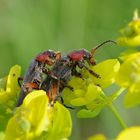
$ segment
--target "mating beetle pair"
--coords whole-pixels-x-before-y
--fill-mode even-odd
[[[62,57],[60,52],[56,52],[49,50],[42,53],[36,56],[36,57],[32,62],[29,67],[23,80],[23,84],[22,84],[18,102],[17,106],[21,105],[23,101],[23,100],[28,93],[35,89],[41,89],[45,90],[49,98],[50,105],[53,106],[54,103],[61,97],[63,89],[66,87],[71,88],[69,89],[73,90],[72,87],[68,86],[68,83],[72,76],[76,76],[82,78],[81,72],[77,71],[77,67],[81,68],[80,69],[84,68],[95,77],[100,78],[100,76],[86,66],[85,62],[87,62],[89,66],[90,65],[96,65],[93,56],[96,50],[104,44],[109,42],[116,43],[113,41],[109,40],[102,43],[96,47],[91,50],[91,52],[90,52],[85,49],[77,50],[75,50],[64,56],[63,55]]]

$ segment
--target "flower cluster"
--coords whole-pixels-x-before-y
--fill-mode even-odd
[[[50,107],[48,98],[45,91],[40,90],[34,91],[28,94],[24,100],[22,105],[18,108],[16,107],[17,99],[18,94],[20,89],[17,80],[20,75],[21,68],[17,65],[12,67],[9,74],[7,78],[1,79],[0,86],[0,104],[1,102],[0,110],[3,110],[0,115],[5,119],[7,116],[7,119],[1,130],[0,137],[5,140],[17,139],[21,140],[25,139],[30,140],[36,139],[39,140],[43,139],[54,140],[52,139],[58,140],[62,140],[67,138],[70,136],[72,127],[71,117],[69,111],[63,105],[58,102],[54,103],[54,107]],[[111,103],[108,97],[107,99],[103,90],[103,89],[109,86],[115,82],[115,77],[119,69],[120,65],[119,61],[116,59],[111,59],[104,61],[95,66],[89,67],[94,71],[99,74],[101,78],[97,78],[93,76],[88,72],[84,69],[81,70],[82,76],[83,78],[72,77],[71,81],[69,83],[70,86],[73,87],[73,91],[65,87],[64,94],[64,100],[66,104],[70,104],[74,106],[83,106],[87,107],[82,109],[77,113],[78,117],[84,118],[93,117],[99,114],[102,108],[107,104]],[[10,114],[8,117],[8,113]]]
[[[133,49],[133,51],[130,50],[131,47],[136,47],[140,46],[140,19],[138,16],[138,12],[139,11],[135,10],[133,19],[125,28],[121,29],[121,33],[123,34],[123,37],[119,37],[118,39],[118,43],[122,46],[127,46],[126,50],[127,51],[123,53],[120,58],[122,62],[120,69],[116,77],[116,82],[122,87],[126,88],[127,90],[127,94],[126,94],[124,99],[124,103],[126,107],[132,107],[136,105],[140,104],[140,98],[139,100],[140,95],[140,91],[139,87],[140,83],[140,52],[137,52],[139,51]]]
[[[28,95],[25,99],[23,103],[20,107],[16,108],[17,98],[17,94],[19,93],[19,89],[20,89],[17,82],[17,78],[19,77],[20,73],[20,67],[16,65],[16,66],[12,67],[8,76],[8,77],[1,79],[0,84],[0,119],[0,123],[4,123],[1,125],[0,134],[0,139],[3,140],[12,140],[16,139],[21,140],[40,140],[44,139],[53,140],[61,140],[65,139],[71,135],[71,131],[72,127],[71,117],[69,111],[62,105],[58,102],[56,102],[53,108],[48,105],[49,104],[48,97],[47,97],[45,92],[41,90],[35,91],[34,91]]]
[[[53,107],[49,105],[49,100],[46,92],[42,90],[33,91],[26,96],[21,106],[16,108],[17,100],[19,94],[20,88],[18,84],[17,80],[20,75],[21,68],[17,64],[11,68],[8,76],[0,79],[0,139],[3,140],[41,140],[45,139],[50,140],[66,140],[71,135],[72,127],[72,123],[70,114],[69,110],[56,100],[56,102]],[[81,107],[77,114],[78,118],[92,118],[98,115],[105,106],[108,106],[114,110],[112,103],[125,89],[128,93],[125,95],[124,102],[127,107],[131,107],[140,104],[140,87],[139,89],[140,81],[140,52],[136,52],[134,53],[126,54],[120,57],[121,61],[119,63],[118,59],[109,59],[99,63],[99,64],[93,66],[89,66],[89,68],[100,76],[99,78],[91,74],[84,68],[79,70],[81,77],[77,77],[73,76],[68,84],[71,88],[65,88],[62,95],[64,99],[64,104],[76,107]],[[122,36],[118,38],[118,44],[131,47],[140,46],[140,20],[138,16],[137,12],[135,12],[134,18],[125,28],[121,29]],[[133,127],[125,130],[117,136],[117,140],[124,140],[135,139],[140,138],[139,134],[140,132],[140,127]],[[106,88],[110,87],[114,84],[119,85],[120,89],[117,91],[108,95],[105,92]],[[106,140],[105,136],[99,134],[91,137],[87,140]],[[120,119],[120,123],[125,127],[125,126]]]
[[[73,87],[74,89],[72,92],[71,90],[66,88],[64,91],[64,99],[67,104],[70,104],[74,106],[83,106],[87,107],[82,109],[76,114],[81,118],[94,117],[99,114],[99,113],[104,106],[113,102],[106,96],[103,90],[104,89],[109,86],[113,84],[115,81],[115,77],[120,67],[120,64],[118,60],[116,59],[110,59],[100,63],[95,66],[91,66],[90,68],[95,72],[99,74],[101,78],[97,78],[91,75],[90,73],[83,69],[82,71],[82,75],[83,79],[74,77],[73,78],[69,83],[69,85]]]
[[[136,127],[131,127],[124,130],[120,133],[119,134],[115,140],[139,140],[140,138],[140,127],[138,126],[134,126]],[[107,138],[102,134],[97,134],[95,135],[94,135],[88,138],[88,140],[107,140]]]
[[[20,72],[21,70],[20,66],[15,65],[17,66],[12,67],[10,71],[8,76],[1,79],[0,80],[0,135],[1,133],[0,137],[3,137],[4,133],[4,131],[6,128],[9,118],[13,115],[13,111],[16,104],[17,99],[17,95],[20,89],[17,82],[17,78],[20,76]]]
[[[124,102],[127,107],[135,106],[136,105],[140,104],[140,87],[139,89],[140,81],[140,52],[136,52],[138,53],[133,53],[128,55],[124,57],[123,62],[118,73],[116,77],[116,82],[121,86],[128,89],[128,93],[125,96]]]
[[[139,11],[135,10],[133,20],[126,25],[126,27],[122,28],[120,31],[122,36],[118,38],[118,43],[122,46],[136,47],[140,46],[140,18],[138,16],[138,12]]]

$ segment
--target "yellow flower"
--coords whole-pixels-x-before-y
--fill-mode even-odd
[[[121,86],[128,87],[132,85],[140,82],[140,54],[139,52],[137,53],[133,53],[129,55],[128,54],[125,60],[121,65],[120,69],[116,77],[117,83],[119,83]]]
[[[13,117],[9,120],[5,134],[5,140],[32,140],[36,139],[38,140],[42,138],[46,138],[48,140],[60,140],[64,138],[70,137],[72,125],[71,118],[69,111],[62,105],[57,102],[54,106],[55,107],[50,107],[49,105],[48,98],[46,94],[46,92],[39,90],[38,91],[34,91],[26,96],[26,97],[22,105],[18,108],[17,109]]]
[[[92,136],[91,136],[87,139],[90,140],[106,140],[105,136],[102,134],[97,134]]]
[[[115,77],[120,67],[120,64],[118,60],[116,59],[111,59],[104,61],[94,66],[90,66],[90,70],[91,69],[95,72],[100,75],[101,78],[98,78],[90,74],[87,70],[83,69],[82,71],[82,75],[83,79],[75,77],[73,77],[69,83],[70,86],[75,90],[71,91],[70,89],[66,88],[64,90],[64,100],[66,104],[70,104],[74,106],[81,106],[85,105],[88,109],[89,110],[84,109],[80,110],[77,115],[78,115],[78,117],[86,118],[87,117],[92,117],[96,116],[99,112],[99,111],[103,106],[104,102],[105,101],[101,100],[101,97],[104,93],[102,89],[107,87],[114,83],[115,81]],[[97,108],[97,111],[94,107],[94,104],[98,103],[99,108]]]
[[[115,77],[119,70],[120,66],[120,64],[118,60],[116,59],[108,59],[96,65],[91,67],[92,70],[99,74],[101,78],[97,78],[94,76],[90,75],[90,76],[95,84],[100,86],[101,88],[105,88],[109,86],[115,82]]]
[[[123,130],[123,131],[118,134],[117,138],[111,139],[114,140],[140,140],[140,126],[132,126],[134,127],[127,128]],[[107,140],[107,138],[102,134],[97,134],[92,136],[91,136],[87,139],[90,140]]]
[[[133,53],[126,56],[123,63],[122,63],[119,71],[116,77],[116,81],[119,85],[128,89],[128,93],[125,95],[124,102],[127,107],[132,107],[132,106],[140,104],[140,87],[139,89],[140,81],[140,54],[139,52],[137,53]]]
[[[137,127],[131,127],[124,130],[119,134],[116,140],[140,140],[140,127],[136,126]]]
[[[18,84],[17,80],[20,75],[21,67],[17,65],[16,65],[11,68],[8,76],[1,79],[0,80],[0,130],[1,136],[4,136],[4,131],[8,122],[9,118],[13,115],[14,106],[15,108],[17,101],[17,94],[18,94],[20,89]]]
[[[0,104],[2,104],[6,106],[8,106],[12,108],[13,108],[16,102],[17,95],[20,89],[17,80],[18,82],[18,77],[20,76],[21,68],[20,66],[16,65],[14,66],[10,69],[10,71],[8,77],[6,77],[0,80]]]
[[[122,36],[117,39],[118,44],[120,44],[122,46],[135,47],[140,46],[140,18],[138,16],[138,12],[139,11],[135,10],[133,20],[131,22],[130,21],[126,27],[120,30]]]

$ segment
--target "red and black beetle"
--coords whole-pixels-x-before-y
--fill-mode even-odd
[[[44,77],[42,76],[45,74],[47,75],[50,71],[49,66],[51,66],[55,64],[56,60],[60,59],[61,57],[61,53],[59,52],[55,52],[51,50],[48,50],[46,51],[42,53],[41,53],[34,58],[36,59],[33,59],[27,70],[27,71],[23,79],[23,80],[20,93],[18,101],[17,106],[20,106],[22,104],[23,100],[27,94],[33,90],[34,89],[40,89],[40,86],[43,81]]]
[[[92,49],[91,52],[87,51],[86,49],[76,50],[73,51],[68,54],[67,56],[70,60],[73,66],[74,64],[75,68],[77,66],[80,68],[84,68],[88,70],[91,74],[98,78],[100,77],[99,75],[94,72],[94,71],[89,69],[85,64],[86,61],[89,65],[96,65],[96,63],[93,57],[94,54],[96,50],[102,46],[103,45],[110,42],[112,43],[116,43],[115,44],[117,43],[111,40],[108,40],[104,42]]]
[[[61,97],[62,92],[65,87],[72,89],[72,87],[68,86],[68,83],[72,76],[77,76],[82,78],[82,76],[81,74],[77,69],[78,66],[80,69],[85,68],[94,76],[98,78],[100,78],[101,77],[97,74],[87,66],[85,64],[86,61],[89,65],[94,65],[96,64],[94,60],[93,56],[96,50],[104,44],[109,42],[116,43],[113,41],[109,40],[102,43],[96,47],[91,50],[91,52],[86,51],[88,50],[83,49],[79,50],[75,50],[69,53],[65,56],[62,57],[56,61],[55,65],[53,65],[52,69],[49,74],[42,83],[41,85],[41,89],[45,90],[47,93],[50,101],[50,105],[53,106],[53,105],[58,98]]]

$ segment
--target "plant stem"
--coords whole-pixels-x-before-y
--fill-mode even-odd
[[[127,126],[123,119],[122,118],[113,104],[109,104],[108,106],[109,108],[112,112],[122,127],[122,128],[126,129],[124,128],[127,128]]]
[[[118,96],[119,97],[123,92],[124,90],[125,92],[126,88],[120,88],[119,90],[110,96],[112,99],[112,100],[116,100]]]

